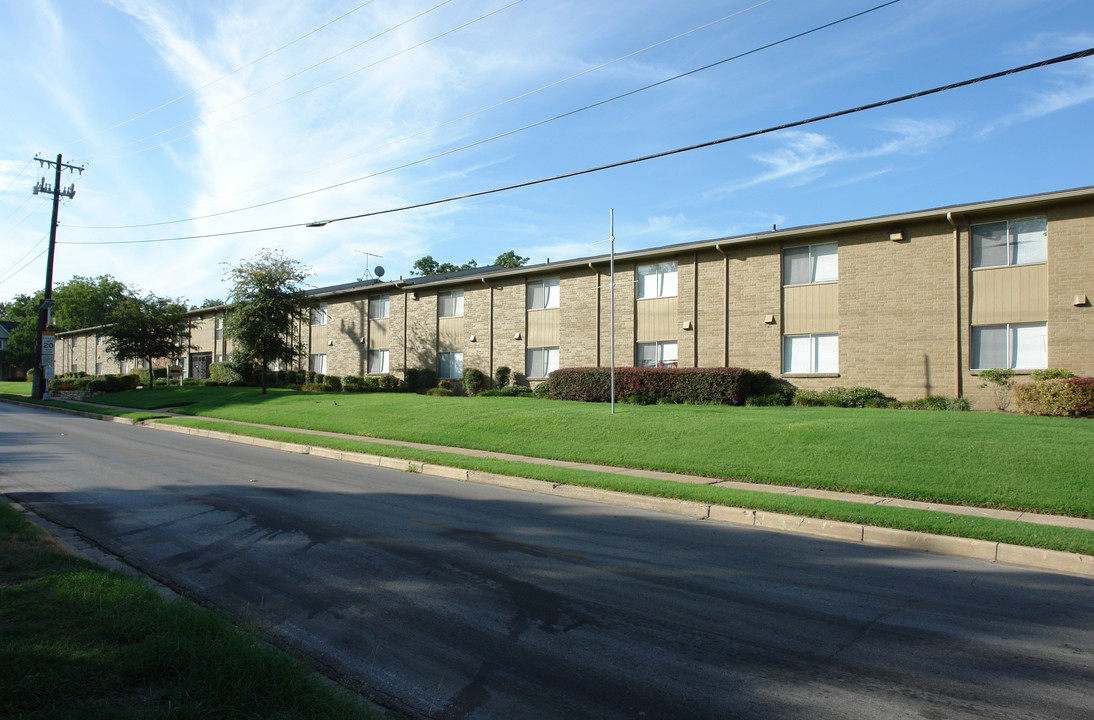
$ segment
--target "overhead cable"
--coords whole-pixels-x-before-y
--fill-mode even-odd
[[[229,232],[181,237],[123,241],[68,242],[63,244],[97,245],[135,244],[219,237],[307,226],[320,227],[334,223],[396,213],[519,189],[608,170],[741,140],[908,101],[1043,67],[1094,56],[1094,47],[970,79],[804,119],[647,155],[552,176],[474,192],[398,207],[294,224]]]

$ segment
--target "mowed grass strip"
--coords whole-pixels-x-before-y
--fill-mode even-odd
[[[181,387],[131,391],[98,399],[103,402],[132,407],[159,408],[187,403],[178,413],[582,462],[965,505],[1094,518],[1094,464],[1089,461],[1094,424],[1084,419],[1046,418],[997,413],[967,413],[831,408],[765,408],[672,405],[642,406],[619,405],[612,416],[607,405],[519,398],[433,397],[398,393],[324,394],[275,389],[263,396],[256,388]]]
[[[11,394],[15,395],[28,396],[32,394],[32,383],[23,381],[0,381],[0,394]]]
[[[358,701],[320,681],[306,664],[261,642],[257,637],[235,627],[216,614],[183,600],[165,601],[139,580],[105,569],[60,550],[40,531],[6,503],[0,503],[0,685],[3,689],[1,716],[15,718],[143,719],[148,718],[286,718],[362,719],[375,718]]]
[[[616,491],[840,521],[857,524],[976,539],[1090,555],[1094,555],[1094,533],[1085,530],[932,511],[813,498],[638,477],[495,458],[486,458],[358,440],[317,435],[196,418],[176,418],[161,422],[264,439],[448,466],[471,470]]]

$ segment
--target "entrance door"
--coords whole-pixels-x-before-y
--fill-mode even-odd
[[[204,353],[190,353],[190,377],[199,380],[208,379],[210,376],[209,367],[212,360],[212,352],[206,352]]]

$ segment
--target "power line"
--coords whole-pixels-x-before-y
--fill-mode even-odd
[[[268,58],[281,51],[341,20],[368,5],[372,4],[376,0],[368,0],[354,8],[285,44],[203,85],[173,99],[124,121],[68,144],[68,146],[74,145],[96,137],[126,125],[160,110],[204,90],[221,81]]]
[[[912,100],[1047,66],[1094,56],[1094,47],[1045,60],[937,87],[808,118],[661,152],[547,177],[410,205],[303,223],[212,234],[130,241],[70,242],[64,244],[96,245],[135,244],[209,238],[268,231],[298,227],[320,227],[330,224],[423,208],[547,183],[631,165],[793,128]]]
[[[902,0],[890,0],[874,7],[789,36],[698,68],[529,124],[432,155],[352,179],[285,197],[230,210],[182,219],[149,223],[112,226],[86,226],[70,225],[66,227],[86,229],[129,229],[167,225],[206,219],[242,212],[293,200],[373,178],[452,154],[583,112],[762,51],[820,31],[851,20],[894,4]],[[357,157],[474,116],[628,58],[761,6],[772,0],[766,0],[758,4],[594,67],[494,105],[433,127],[374,147],[353,157]]]
[[[210,125],[181,136],[145,148],[99,160],[97,162],[106,162],[128,157],[171,144],[187,138],[195,136],[265,111],[323,88],[388,61],[499,13],[523,1],[524,0],[513,0],[505,5],[421,42],[406,48],[374,62],[275,102],[214,125]],[[140,140],[113,149],[119,149],[156,136],[152,135]],[[452,0],[445,0],[444,4]],[[180,125],[188,124],[192,120]]]
[[[22,266],[17,269],[13,270],[9,268],[8,274],[0,278],[0,283],[6,282],[13,278],[40,258],[49,250],[45,248],[37,255]],[[21,261],[31,252],[49,238],[45,235],[36,243],[18,260],[13,263],[12,268]]]

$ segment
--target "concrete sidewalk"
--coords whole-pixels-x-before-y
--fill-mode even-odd
[[[928,551],[1094,578],[1094,556],[1013,545],[991,541],[937,535],[690,501],[638,495],[495,474],[355,452],[340,451],[301,443],[289,443],[147,421],[148,427],[346,461],[407,470],[465,481],[504,486],[525,491],[570,497],[772,530],[807,534],[837,540]],[[877,496],[729,480],[647,470],[556,460],[490,451],[450,447],[372,437],[209,418],[201,418],[229,425],[246,425],[310,435],[362,441],[483,458],[491,458],[654,479],[856,503],[900,507],[1073,528],[1094,532],[1094,519],[932,503]],[[118,407],[79,402],[89,408],[86,413],[58,408],[47,409],[130,423],[130,420],[101,415],[95,409]],[[195,417],[159,410],[155,413],[177,417]],[[43,406],[4,400],[29,407]]]

